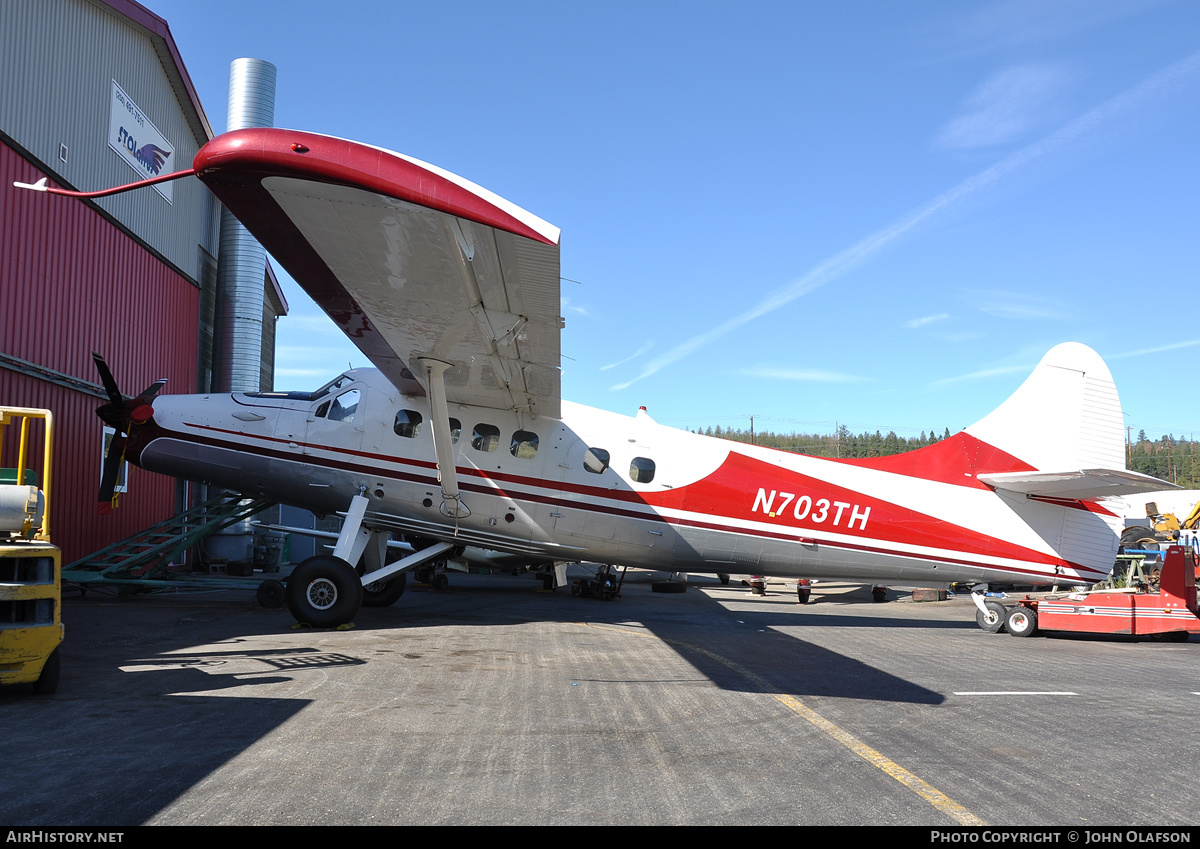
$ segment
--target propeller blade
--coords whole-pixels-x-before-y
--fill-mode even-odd
[[[164,378],[157,381],[148,387],[138,396],[130,402],[128,415],[131,422],[135,424],[143,424],[153,416],[152,400],[168,381]]]
[[[163,378],[158,380],[146,388],[134,399],[147,405],[151,404],[153,400],[159,392],[168,382],[167,378]]]
[[[107,514],[112,512],[115,495],[115,491],[124,454],[126,442],[126,437],[116,433],[110,442],[109,449],[104,461],[98,499],[98,513]]]
[[[98,352],[92,352],[93,360],[100,375],[103,386],[112,404],[118,406],[122,405],[124,398],[117,385],[103,357]]]

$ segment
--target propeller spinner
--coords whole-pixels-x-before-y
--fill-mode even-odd
[[[104,459],[98,502],[98,509],[101,514],[110,513],[116,504],[115,492],[118,476],[128,439],[136,427],[150,420],[153,415],[152,401],[166,383],[166,379],[160,379],[149,386],[137,396],[131,398],[122,394],[104,359],[99,353],[93,352],[93,358],[109,401],[97,408],[96,413],[101,420],[116,431]]]

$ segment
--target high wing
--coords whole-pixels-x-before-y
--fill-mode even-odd
[[[447,401],[526,412],[534,416],[560,417],[559,229],[454,174],[390,151],[328,136],[282,129],[249,129],[222,134],[205,145],[193,160],[197,175],[389,380],[408,395],[429,390],[418,357],[449,363],[444,376]]]

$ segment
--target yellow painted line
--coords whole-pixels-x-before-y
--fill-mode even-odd
[[[776,692],[769,682],[748,669],[718,654],[691,644],[661,638],[648,631],[637,631],[591,623],[582,623],[594,628],[616,631],[623,634],[657,638],[669,644],[679,646],[703,655],[733,670],[751,682],[760,692],[770,695],[855,754],[899,782],[960,825],[982,826],[988,824],[934,787],[824,717],[793,696]]]

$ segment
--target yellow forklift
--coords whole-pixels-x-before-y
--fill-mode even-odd
[[[61,551],[50,542],[49,504],[53,439],[53,413],[44,409],[0,407],[0,455],[15,459],[16,467],[0,469],[0,685],[32,683],[34,693],[53,694],[58,687],[60,664],[59,647],[65,633],[61,621]],[[30,468],[33,428],[40,419],[42,475]],[[5,439],[16,435],[18,443],[5,445]]]

